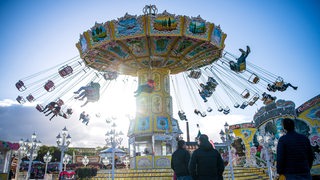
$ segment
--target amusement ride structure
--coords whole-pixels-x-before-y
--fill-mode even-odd
[[[143,10],[144,14],[139,16],[127,14],[123,17],[103,23],[97,23],[90,29],[81,34],[77,45],[80,55],[56,66],[19,80],[15,85],[21,93],[16,100],[22,104],[26,102],[37,102],[36,109],[52,119],[57,116],[61,116],[66,119],[75,114],[72,107],[78,99],[87,101],[81,106],[98,101],[112,85],[118,78],[125,82],[132,77],[134,84],[137,88],[135,92],[136,102],[136,116],[131,119],[128,133],[131,162],[129,167],[138,169],[165,168],[170,167],[170,155],[175,150],[176,142],[182,133],[179,127],[178,120],[173,117],[173,109],[171,93],[176,99],[179,117],[181,121],[188,121],[183,105],[185,99],[191,100],[194,113],[204,118],[208,113],[217,112],[228,115],[235,108],[244,109],[255,104],[260,100],[266,105],[274,102],[277,98],[269,94],[278,91],[284,91],[289,87],[296,89],[298,88],[285,82],[281,77],[271,73],[247,61],[247,57],[251,51],[249,46],[239,50],[239,56],[226,51],[224,42],[227,35],[221,30],[220,26],[205,20],[200,17],[193,17],[171,14],[167,12],[159,13],[155,5],[148,5]],[[81,113],[80,118],[85,122],[89,121],[87,114]]]

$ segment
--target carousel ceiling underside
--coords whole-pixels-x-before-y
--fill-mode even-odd
[[[170,69],[171,74],[175,74],[207,65],[218,59],[222,56],[226,34],[222,32],[219,26],[205,21],[200,16],[192,18],[185,16],[177,16],[164,11],[163,14],[134,16],[126,14],[124,17],[103,23],[96,23],[94,27],[80,35],[80,39],[77,45],[81,57],[89,67],[102,71],[116,71],[122,74],[137,76],[137,71],[148,68],[165,68]]]

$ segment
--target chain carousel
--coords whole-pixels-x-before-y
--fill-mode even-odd
[[[172,116],[172,100],[170,94],[170,80],[169,76],[187,71],[193,68],[199,68],[210,64],[221,57],[224,46],[224,40],[227,36],[221,31],[220,27],[206,21],[199,17],[193,18],[171,14],[165,11],[159,15],[155,6],[147,6],[143,9],[144,15],[138,16],[134,16],[127,14],[123,17],[117,20],[109,21],[103,24],[97,24],[90,30],[83,33],[77,46],[80,52],[81,57],[86,63],[86,65],[99,71],[110,72],[119,72],[119,73],[138,77],[139,87],[136,92],[136,100],[137,110],[135,119],[131,120],[128,136],[129,136],[129,146],[131,158],[131,168],[143,169],[158,168],[169,168],[171,155],[176,145],[176,139],[180,134],[177,122]]]
[[[17,89],[23,93],[16,98],[19,103],[38,101],[47,102],[46,106],[37,103],[36,109],[41,112],[47,112],[53,115],[50,119],[59,115],[67,119],[72,115],[73,102],[78,99],[88,99],[84,106],[89,102],[97,102],[104,93],[120,75],[124,76],[137,77],[137,89],[134,93],[136,98],[136,116],[131,119],[128,133],[130,156],[130,167],[136,169],[170,168],[171,153],[176,149],[176,141],[182,133],[177,119],[173,118],[172,98],[170,92],[172,87],[177,102],[178,114],[181,121],[187,121],[186,113],[183,106],[182,87],[183,83],[192,102],[195,114],[203,117],[214,109],[226,115],[230,113],[230,107],[244,109],[255,104],[260,98],[265,105],[273,102],[276,98],[265,92],[285,91],[288,87],[297,88],[289,83],[285,83],[282,78],[269,72],[246,61],[251,50],[248,45],[245,50],[239,49],[241,54],[237,56],[224,50],[225,46],[224,42],[227,35],[221,30],[220,26],[205,20],[200,17],[190,17],[182,15],[177,15],[166,12],[159,13],[155,5],[149,5],[142,10],[144,14],[139,16],[127,14],[123,17],[103,23],[97,23],[89,30],[81,34],[77,47],[81,56],[69,60],[53,68],[54,70],[59,67],[58,72],[43,78],[39,78],[41,73],[49,73],[51,69],[45,70],[26,78],[19,80],[16,84]],[[79,83],[89,85],[81,87],[65,100],[68,92],[73,91]],[[79,116],[88,125],[88,117],[85,113]],[[55,96],[46,95],[55,91]],[[225,99],[221,98],[221,94],[225,95]]]

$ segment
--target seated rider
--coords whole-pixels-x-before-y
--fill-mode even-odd
[[[79,120],[84,119],[86,115],[85,111],[83,111],[80,115]]]
[[[244,51],[244,50],[240,48],[239,50],[241,53],[241,55],[238,59],[237,57],[237,62],[235,63],[234,61],[230,61],[230,69],[236,72],[241,72],[239,71],[245,70],[245,65],[247,56],[248,56],[251,51],[249,46],[246,46],[246,51]]]
[[[68,108],[66,112],[66,114],[71,115],[73,114],[73,110],[70,108]]]
[[[117,72],[107,71],[109,72],[105,72],[103,75],[103,78],[106,80],[113,80],[117,78],[118,76],[118,72]]]
[[[154,80],[150,79],[149,79],[146,84],[140,85],[139,85],[137,90],[133,93],[135,93],[135,97],[138,97],[142,92],[151,93],[153,92],[155,88],[155,84]]]
[[[79,120],[82,120],[82,123],[86,123],[84,124],[88,125],[90,118],[89,114],[86,114],[84,110],[80,115]]]
[[[60,114],[61,106],[58,105],[54,107],[49,113],[44,116],[46,116],[51,115],[49,114],[53,113],[53,115],[49,120],[51,121],[53,117],[58,116]]]
[[[178,111],[178,115],[180,119],[180,120],[184,120],[187,121],[187,119],[184,111]]]
[[[207,97],[209,97],[214,93],[212,91],[207,88],[209,87],[207,87],[202,83],[200,83],[200,85],[202,89],[203,90],[198,89],[200,95],[204,101],[205,102],[207,102]]]
[[[294,86],[290,83],[285,83],[282,81],[280,82],[275,82],[272,84],[268,84],[267,86],[267,90],[274,92],[278,91],[277,90],[282,92],[286,90],[289,86],[293,88],[295,90],[297,90],[298,87],[296,86]]]
[[[88,94],[93,93],[94,89],[92,85],[93,85],[93,82],[90,82],[90,84],[86,86],[83,86],[78,89],[78,91],[75,91],[74,94],[79,94],[78,96],[74,97],[76,99],[83,100]]]
[[[73,114],[73,110],[70,108],[68,108],[66,112],[61,112],[59,115],[66,119],[71,118],[69,117]]]
[[[212,77],[208,77],[208,82],[207,80],[206,85],[207,89],[212,90],[210,91],[215,91],[215,89],[218,84],[218,82]]]
[[[264,103],[265,105],[270,104],[270,103],[275,101],[277,98],[275,96],[271,96],[271,95],[266,93],[265,91],[262,95],[262,99],[261,99]]]
[[[47,112],[52,110],[57,106],[58,106],[57,102],[53,101],[51,102],[45,106],[44,110],[43,108],[43,113],[47,113]]]
[[[199,79],[201,75],[201,71],[199,70],[192,70],[188,76],[190,78]]]
[[[205,112],[201,113],[197,108],[196,110],[195,108],[194,113],[201,116],[202,117],[206,117],[206,113]]]
[[[85,106],[88,102],[94,102],[99,100],[100,96],[100,85],[99,83],[91,82],[88,86],[84,86],[79,89],[79,90],[73,93],[78,94],[80,94],[77,96],[73,98],[77,99],[82,100],[85,98],[87,98],[87,100],[81,107]]]

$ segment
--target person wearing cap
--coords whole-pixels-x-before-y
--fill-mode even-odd
[[[204,134],[201,134],[199,138],[199,148],[194,151],[191,157],[191,159],[189,165],[189,170],[190,174],[194,180],[222,180],[223,178],[223,173],[225,168],[224,165],[223,161],[219,152],[215,149],[213,147],[209,140],[208,136]]]

